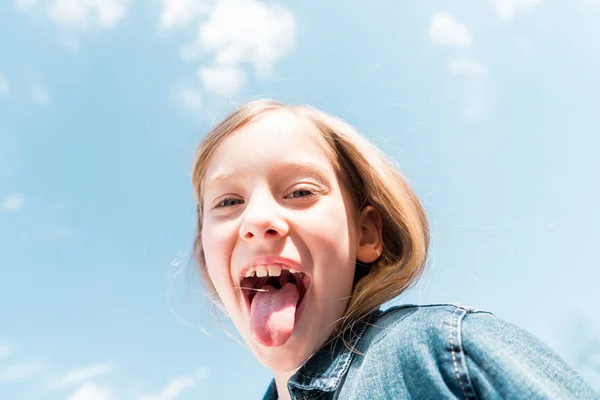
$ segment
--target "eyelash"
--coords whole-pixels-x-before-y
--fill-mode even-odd
[[[294,199],[310,199],[316,196],[318,191],[306,188],[300,188],[295,190],[290,194],[293,194],[299,192],[307,192],[310,194],[304,196],[292,197]],[[237,201],[235,200],[243,201],[243,200],[235,198],[226,198],[214,206],[215,209],[220,208],[225,208],[233,206],[234,205],[227,206],[222,204],[229,201]],[[289,194],[288,196],[285,197],[289,197]]]

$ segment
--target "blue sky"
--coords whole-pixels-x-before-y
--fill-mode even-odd
[[[271,97],[292,103],[305,102],[346,119],[386,151],[396,161],[422,199],[432,223],[432,262],[420,283],[395,303],[457,302],[487,309],[537,335],[569,361],[599,391],[600,383],[600,274],[595,251],[600,238],[600,178],[598,94],[600,90],[600,2],[589,0],[562,2],[535,0],[380,2],[216,0],[13,0],[0,2],[0,393],[3,399],[152,400],[261,397],[271,374],[214,323],[189,259],[194,230],[194,205],[190,182],[190,165],[195,146],[212,124],[236,105],[254,97]]]

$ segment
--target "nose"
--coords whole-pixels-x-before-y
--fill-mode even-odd
[[[265,240],[279,239],[285,237],[289,231],[289,227],[284,217],[280,204],[269,194],[262,193],[254,195],[247,205],[244,214],[244,218],[240,230],[240,236],[242,240],[253,242],[259,242]]]

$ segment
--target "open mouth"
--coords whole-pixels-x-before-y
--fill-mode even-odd
[[[248,310],[250,310],[253,300],[257,293],[274,289],[279,290],[283,288],[287,282],[297,286],[299,297],[296,307],[299,307],[305,296],[309,283],[309,277],[305,273],[296,271],[292,272],[286,269],[281,269],[278,276],[276,274],[270,275],[267,271],[267,276],[260,277],[256,275],[243,278],[240,284],[240,286],[243,291]],[[270,289],[266,287],[270,285]]]
[[[273,265],[265,266],[261,265],[250,269],[246,272],[240,283],[244,298],[249,319],[249,329],[255,339],[264,346],[271,347],[284,345],[291,337],[304,308],[306,296],[310,283],[310,279],[308,275],[300,271],[287,269],[285,265]]]

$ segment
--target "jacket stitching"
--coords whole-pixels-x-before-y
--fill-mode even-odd
[[[466,392],[462,382],[458,368],[458,364],[456,359],[456,355],[454,341],[454,324],[453,320],[455,316],[457,316],[456,320],[457,324],[457,331],[458,329],[458,320],[459,322],[458,312],[463,310],[459,307],[457,307],[450,317],[450,335],[449,337],[450,341],[451,353],[456,377],[464,398],[467,398]]]
[[[316,393],[310,394],[306,396],[300,397],[298,398],[294,397],[294,400],[306,400],[312,398],[313,398],[319,394],[318,392]]]
[[[337,375],[338,373],[338,367],[343,357],[341,356],[339,356],[336,361],[336,363],[334,367],[331,370],[327,378],[327,379],[328,384],[334,374]],[[322,389],[323,389],[323,387],[319,388]]]
[[[322,391],[329,391],[335,387],[335,390],[339,390],[339,382],[345,378],[349,364],[350,365],[354,355],[353,351],[347,348],[346,348],[336,357],[335,364],[331,367],[328,375],[322,375],[317,378],[312,376],[300,375],[313,381],[307,385],[297,386],[299,385],[293,385],[299,388],[311,390],[316,389]],[[356,333],[354,338],[351,342],[351,347],[356,347],[362,338],[367,328],[367,324],[365,322]],[[321,381],[326,378],[324,385]],[[333,379],[335,383],[330,383]]]

